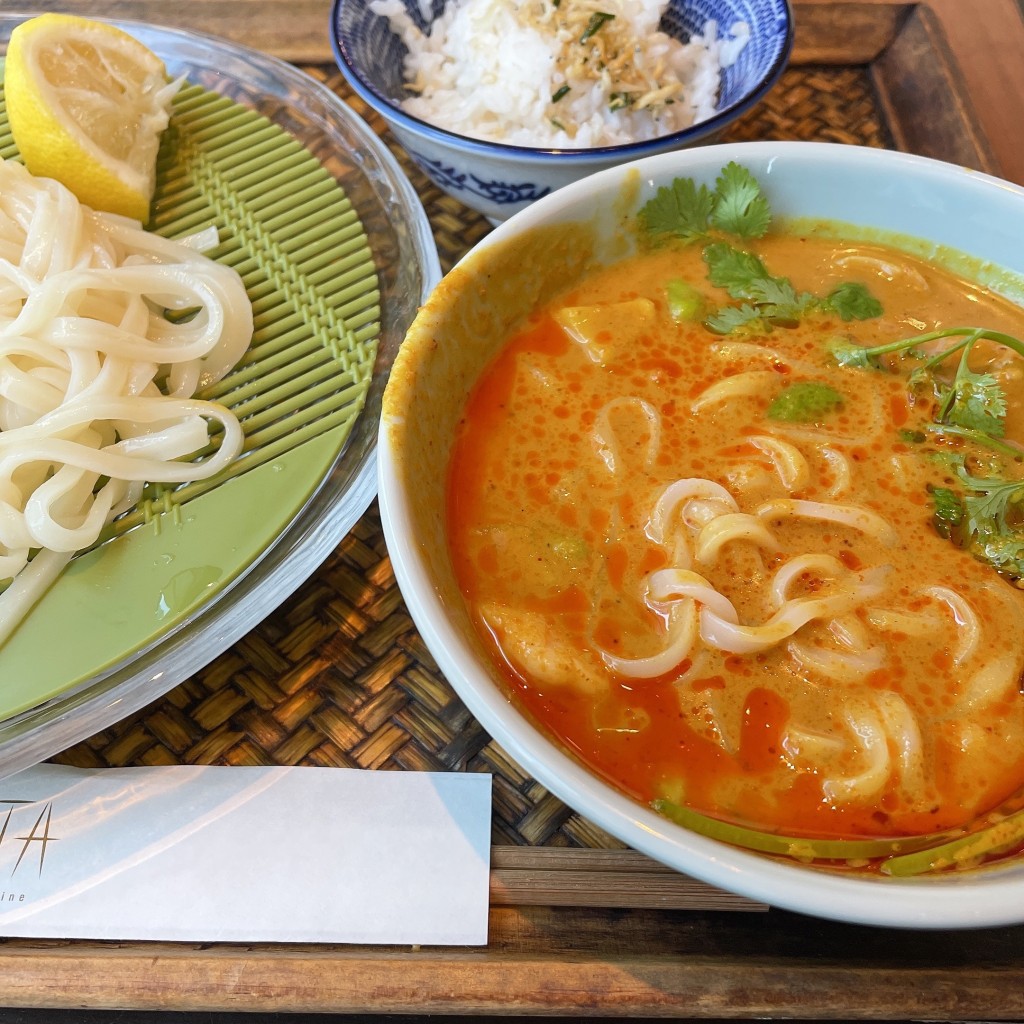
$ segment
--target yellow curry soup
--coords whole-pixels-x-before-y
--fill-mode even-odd
[[[937,530],[932,495],[956,484],[954,441],[929,434],[937,399],[908,385],[907,373],[838,365],[827,342],[838,337],[868,347],[966,322],[1024,336],[1024,311],[933,265],[880,245],[780,234],[746,246],[799,290],[822,294],[850,279],[866,282],[884,312],[853,324],[823,312],[789,325],[719,335],[673,308],[670,283],[681,281],[706,311],[728,300],[709,282],[699,249],[668,246],[597,271],[533,312],[479,378],[464,412],[448,473],[448,536],[455,572],[476,626],[501,668],[510,692],[538,723],[599,774],[644,803],[663,797],[720,819],[793,836],[854,837],[919,835],[964,825],[1024,789],[1024,592]],[[1007,396],[1006,445],[1023,436],[1021,358],[981,339],[972,351],[972,365],[995,376]],[[775,413],[804,384],[828,398],[817,415],[790,420]]]

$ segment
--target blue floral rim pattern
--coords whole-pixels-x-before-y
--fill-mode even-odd
[[[428,158],[408,147],[407,152],[417,165],[440,187],[450,192],[464,192],[475,195],[498,205],[514,205],[532,202],[545,196],[551,192],[551,188],[529,183],[514,184],[502,181],[486,181],[469,172],[461,172],[441,161]]]

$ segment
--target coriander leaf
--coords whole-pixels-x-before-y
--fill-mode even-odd
[[[1020,515],[1024,492],[1019,481],[989,481],[995,488],[983,494],[967,494],[964,499],[967,527],[966,537],[961,533],[964,545],[975,557],[988,562],[1001,571],[1020,573],[1020,565],[1010,566],[1010,562],[1019,562],[1021,552],[1024,551],[1024,536],[1021,532]]]
[[[971,348],[981,339],[992,341],[1024,357],[1024,342],[1008,334],[984,328],[951,327],[863,349],[844,337],[833,338],[828,348],[840,366],[855,367],[877,366],[878,358],[889,355],[908,357],[920,362],[907,376],[911,395],[929,391],[938,404],[932,423],[923,426],[923,434],[941,438],[944,444],[928,455],[953,471],[965,489],[962,497],[950,488],[930,488],[936,531],[1001,573],[1017,580],[1024,579],[1024,479],[1007,479],[999,475],[1004,466],[1021,464],[1021,449],[1002,440],[1007,404],[1003,390],[994,374],[973,371],[968,364]],[[969,457],[994,475],[988,478],[972,475],[966,468],[966,453],[947,447],[950,440],[975,446]],[[937,376],[939,366],[958,354],[958,367],[952,379]],[[929,353],[926,345],[947,338],[959,339],[935,354]]]
[[[739,306],[727,306],[718,310],[704,321],[705,326],[710,330],[720,334],[728,334],[748,328],[756,328],[763,331],[769,329],[759,309],[749,304],[744,304]]]
[[[786,278],[768,278],[751,282],[751,298],[761,307],[763,315],[774,321],[795,322],[799,320],[801,315],[816,305],[816,300],[808,293],[798,294]]]
[[[957,475],[968,490],[964,503],[967,523],[968,547],[975,556],[987,562],[1000,571],[1017,577],[1024,576],[1024,536],[1021,532],[1021,515],[1024,504],[1024,480],[985,479],[972,476],[962,465],[957,468]]]
[[[969,368],[968,359],[977,335],[969,339],[962,348],[956,374],[951,385],[947,387],[940,384],[937,388],[940,404],[936,419],[939,424],[950,424],[979,432],[990,437],[999,438],[1004,435],[1005,428],[1004,424],[1007,408],[1005,395],[996,378],[990,373],[976,373]]]
[[[994,534],[983,537],[979,546],[984,559],[998,569],[1018,577],[1024,575],[1024,538],[1003,534]]]
[[[963,522],[965,514],[964,506],[959,495],[949,488],[935,487],[929,487],[934,507],[934,518],[938,532],[944,537],[949,538],[953,528],[958,526]]]
[[[756,299],[755,283],[770,278],[768,271],[761,260],[755,255],[735,248],[724,242],[711,242],[703,249],[703,257],[708,267],[710,284],[725,289],[731,297],[739,299]]]
[[[882,315],[882,305],[863,284],[851,282],[841,284],[830,292],[826,301],[826,306],[838,314],[843,321],[872,319]]]
[[[715,195],[716,201],[712,218],[716,227],[723,231],[737,235],[742,238],[760,238],[767,232],[771,218],[769,205],[758,182],[748,170],[735,162],[731,162],[722,169],[716,183]]]
[[[967,527],[970,546],[976,555],[1001,570],[1020,574],[1021,563],[1014,559],[1012,552],[1024,541],[1020,527],[1020,520],[1024,498],[1024,480],[1008,480],[995,477],[990,479],[971,475],[962,465],[955,472],[968,491],[964,499],[964,508],[967,514]]]
[[[945,418],[945,422],[975,430],[993,437],[1003,437],[1005,430],[1004,418],[1007,410],[1006,400],[1002,389],[994,377],[989,373],[978,374],[970,373],[955,382],[953,402]]]
[[[798,295],[789,280],[785,278],[767,277],[751,281],[749,287],[750,297],[759,303],[783,306],[796,306],[805,307],[813,302],[813,298],[809,294]]]
[[[767,411],[768,418],[788,422],[816,422],[839,409],[844,404],[843,396],[828,384],[815,381],[804,381],[794,383],[785,388],[770,404]]]
[[[1007,518],[1011,505],[1018,504],[1024,499],[1024,481],[1008,481],[997,479],[983,479],[970,476],[965,470],[960,470],[960,476],[962,481],[975,492],[965,496],[965,506],[967,513],[969,531],[973,534],[1001,533],[1010,531]]]
[[[921,367],[916,367],[909,375],[907,379],[907,386],[909,393],[918,395],[930,392],[934,393],[935,387],[935,380],[931,372]]]
[[[872,350],[844,337],[834,337],[827,342],[827,349],[831,355],[840,366],[862,368],[876,367]]]
[[[733,298],[749,300],[756,308],[755,314],[745,313],[738,323],[746,324],[755,316],[769,324],[794,323],[808,310],[817,304],[813,297],[806,293],[798,294],[786,278],[771,276],[762,262],[756,255],[735,248],[723,242],[711,242],[703,249],[703,256],[708,267],[710,282],[717,287],[723,287]],[[736,323],[735,319],[721,316],[725,311],[721,309],[714,319],[714,324],[707,322],[715,330],[720,330],[726,322]]]
[[[712,193],[704,184],[698,187],[692,179],[676,178],[671,185],[659,188],[655,196],[640,209],[640,216],[648,232],[652,234],[673,234],[690,243],[707,235],[714,200]]]

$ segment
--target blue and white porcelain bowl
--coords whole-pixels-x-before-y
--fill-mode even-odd
[[[645,156],[715,141],[723,129],[758,102],[782,74],[792,48],[793,24],[789,0],[670,0],[661,24],[662,31],[684,41],[701,32],[708,21],[715,20],[723,32],[738,21],[748,24],[751,36],[735,62],[723,70],[716,111],[708,120],[652,140],[590,149],[548,149],[481,141],[440,128],[404,111],[400,105],[407,93],[403,76],[403,62],[408,50],[387,19],[371,11],[368,0],[334,0],[331,23],[332,43],[338,65],[355,93],[381,115],[412,159],[439,188],[498,223],[552,191],[599,170]],[[442,13],[446,0],[432,0],[431,20],[424,19],[419,0],[402,0],[407,14],[421,31],[428,32],[430,22]]]

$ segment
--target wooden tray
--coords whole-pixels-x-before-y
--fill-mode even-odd
[[[492,904],[489,946],[473,949],[0,941],[0,1006],[375,1013],[598,1015],[631,1017],[1024,1020],[1024,927],[961,933],[911,933],[833,924],[766,908],[676,874],[634,853],[573,812],[522,771],[479,727],[443,679],[415,631],[396,586],[374,507],[301,591],[221,657],[162,700],[56,758],[82,767],[184,763],[337,765],[382,769],[484,771],[494,777]],[[728,139],[814,139],[912,150],[996,173],[1006,173],[969,98],[942,21],[924,4],[797,4],[797,45],[792,65],[769,98],[731,130]],[[393,146],[425,203],[445,269],[490,229],[488,223],[433,187]],[[83,2],[82,11],[170,21],[145,4]],[[380,133],[384,125],[353,97],[332,65],[318,62],[308,68],[351,102]],[[186,5],[196,27],[223,32],[224,2]],[[299,0],[294,21],[313,18],[309,3]],[[320,62],[328,58],[316,49],[302,56]]]

